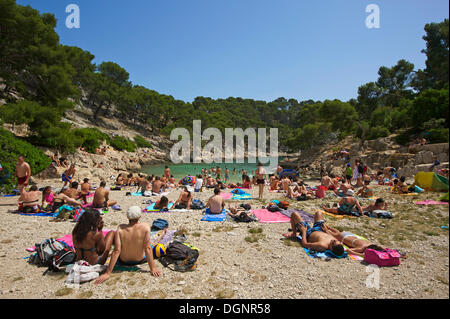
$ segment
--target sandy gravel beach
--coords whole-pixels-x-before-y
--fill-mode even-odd
[[[44,269],[28,264],[25,259],[29,254],[25,249],[47,238],[56,238],[72,232],[74,222],[50,222],[50,217],[38,217],[24,216],[8,213],[16,207],[17,197],[0,198],[0,211],[2,222],[0,228],[0,298],[173,298],[177,299],[196,298],[424,298],[449,298],[449,249],[448,230],[441,229],[439,225],[448,225],[448,205],[426,206],[413,205],[414,200],[437,198],[437,193],[425,193],[415,197],[388,194],[384,187],[376,187],[375,195],[385,197],[396,217],[391,220],[360,218],[345,218],[340,220],[330,217],[326,217],[328,223],[342,230],[350,230],[379,244],[409,253],[399,267],[381,268],[379,274],[380,284],[379,289],[366,287],[366,280],[371,273],[365,265],[349,258],[329,261],[309,258],[297,242],[283,239],[282,234],[290,227],[288,223],[264,224],[260,223],[212,222],[200,221],[201,211],[173,213],[144,214],[142,221],[150,223],[157,218],[165,218],[169,223],[169,229],[185,229],[189,243],[199,248],[200,254],[197,271],[185,273],[175,272],[155,262],[163,272],[162,278],[152,277],[146,264],[140,266],[141,272],[114,272],[111,278],[98,287],[91,282],[72,289],[66,287],[64,273],[42,276]],[[118,201],[123,211],[111,211],[104,215],[105,229],[115,229],[121,223],[127,223],[125,211],[132,205],[146,206],[142,201],[155,198],[125,196],[126,191],[111,191],[111,199]],[[337,203],[336,197],[299,202],[290,201],[291,206],[313,213],[324,203]],[[280,198],[285,195],[265,191],[265,201],[254,200],[248,201],[254,208],[260,208],[273,198]],[[193,194],[206,203],[213,190]],[[59,181],[38,181],[39,186],[52,185],[61,187]],[[170,200],[177,200],[180,190],[173,190],[168,196]],[[249,229],[261,228],[259,235],[251,234]],[[253,188],[250,192],[257,198],[257,189]],[[368,199],[361,202],[366,205]]]

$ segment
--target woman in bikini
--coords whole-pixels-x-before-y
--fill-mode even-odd
[[[259,199],[261,200],[263,199],[264,185],[265,187],[266,172],[261,163],[259,162],[256,170],[255,173],[256,184],[258,185],[259,191]]]
[[[90,265],[103,264],[106,262],[114,239],[115,231],[109,231],[104,238],[102,230],[104,224],[101,215],[97,210],[89,209],[82,214],[72,232],[72,236],[76,254],[76,261],[81,260],[87,261]]]
[[[154,208],[155,209],[163,210],[167,210],[168,209],[169,201],[167,197],[166,196],[162,196],[160,200],[155,203]]]
[[[175,201],[174,207],[177,209],[188,209],[189,211],[193,198],[192,193],[188,191],[187,187],[186,186],[182,192],[181,192],[180,196],[176,202]]]
[[[354,234],[350,232],[344,232],[346,231],[340,232],[340,231],[325,224],[323,224],[322,229],[325,232],[331,235],[348,247],[349,247],[348,252],[355,255],[363,257],[365,252],[368,248],[381,251],[383,250],[383,248],[372,243],[364,239],[358,237]]]

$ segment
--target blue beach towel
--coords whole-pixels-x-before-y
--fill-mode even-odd
[[[153,203],[152,203],[144,209],[147,212],[151,212],[151,211],[155,212],[159,212],[163,211],[159,209],[154,209],[154,207],[156,203],[157,202]],[[169,203],[167,208],[170,209],[174,204],[171,202]]]
[[[346,258],[348,257],[348,253],[346,252],[341,256],[336,256],[332,251],[328,250],[327,250],[324,252],[319,252],[305,248],[303,248],[305,252],[309,257],[314,258],[318,258],[327,259],[334,258],[339,259]],[[299,234],[296,238],[297,238],[300,242],[302,238]]]
[[[220,214],[211,214],[209,209],[208,207],[205,211],[205,215],[201,218],[201,221],[226,221],[227,217],[225,209],[224,208]]]

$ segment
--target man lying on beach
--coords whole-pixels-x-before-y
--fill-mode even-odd
[[[352,190],[349,190],[347,193],[349,196],[342,198],[338,205],[338,207],[329,208],[325,206],[322,206],[322,209],[327,212],[330,213],[337,215],[353,215],[354,208],[356,207],[357,211],[359,212],[361,216],[363,216],[368,217],[363,214],[363,212],[362,207],[357,199],[351,196],[354,194]]]
[[[209,208],[211,214],[220,214],[225,206],[225,199],[221,196],[220,195],[220,190],[217,186],[214,190],[214,196],[210,197],[206,205],[206,208]]]
[[[139,265],[147,262],[153,276],[160,277],[162,274],[160,270],[156,268],[153,257],[153,253],[150,241],[151,228],[149,224],[139,222],[142,213],[140,206],[131,206],[127,212],[128,224],[123,224],[119,225],[115,233],[113,242],[114,248],[108,268],[105,273],[100,276],[95,282],[95,284],[101,284],[109,278],[117,262],[119,261],[120,265],[131,266]]]
[[[387,204],[384,200],[383,198],[377,198],[374,204],[371,204],[361,209],[365,212],[372,212],[376,210],[387,210]]]
[[[95,190],[92,207],[95,208],[105,208],[111,206],[113,206],[118,202],[114,201],[109,201],[109,191],[105,189],[106,183],[105,181],[102,181],[99,188]]]
[[[344,253],[344,248],[341,242],[331,235],[325,232],[323,228],[325,221],[321,212],[315,212],[313,228],[307,223],[306,223],[298,213],[294,212],[291,216],[291,226],[292,232],[283,234],[284,237],[289,238],[295,238],[299,233],[301,236],[301,245],[305,248],[321,252],[328,250],[332,251],[337,256],[342,256]]]
[[[403,176],[402,176],[395,185],[393,191],[394,193],[405,194],[409,193],[408,187],[409,189],[409,187],[405,181],[407,179]]]

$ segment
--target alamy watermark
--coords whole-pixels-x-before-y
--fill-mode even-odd
[[[66,18],[66,19],[65,23],[67,28],[72,29],[74,28],[79,29],[80,27],[80,9],[78,5],[74,4],[69,4],[66,8],[66,13],[70,13]]]
[[[366,268],[366,273],[371,273],[367,276],[365,284],[366,284],[366,288],[367,288],[374,289],[372,288],[379,289],[380,287],[380,269],[377,265],[371,264],[369,264]]]
[[[380,9],[378,5],[374,4],[370,4],[366,6],[366,13],[370,13],[366,18],[365,23],[367,28],[372,29],[374,28],[379,29],[380,27]]]
[[[267,128],[248,128],[244,130],[241,128],[225,128],[225,138],[223,138],[222,132],[217,128],[210,127],[206,129],[202,133],[200,120],[193,120],[193,131],[192,142],[190,132],[185,128],[176,128],[171,131],[170,138],[173,141],[177,141],[170,150],[170,158],[173,163],[222,163],[224,159],[224,163],[244,163],[245,159],[245,138],[247,138],[247,163],[253,163],[260,162],[265,165],[269,163],[269,169],[277,167],[278,163],[278,128],[269,128],[269,153],[267,153]],[[202,141],[210,141],[205,145],[202,149]]]

